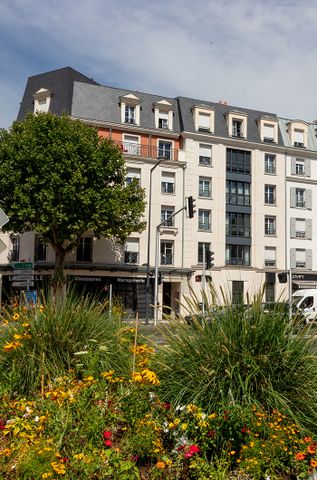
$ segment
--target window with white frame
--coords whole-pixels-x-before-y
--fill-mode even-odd
[[[275,267],[276,265],[276,247],[266,246],[264,249],[264,266],[267,267]]]
[[[128,167],[127,171],[126,184],[127,185],[131,184],[133,180],[136,180],[140,185],[141,181],[141,169]]]
[[[210,210],[200,209],[198,211],[198,230],[209,231],[211,230],[211,212]]]
[[[290,237],[293,238],[298,238],[298,239],[302,238],[310,240],[312,239],[312,219],[298,218],[293,218],[293,216],[290,220]]]
[[[175,192],[175,173],[167,172],[162,172],[161,183],[161,193],[164,194],[174,194]]]
[[[44,88],[40,88],[34,95],[34,113],[44,112],[45,113],[49,111],[50,104],[51,100],[51,93],[48,89]]]
[[[299,147],[304,147],[304,130],[296,129],[295,127],[294,132],[294,146]]]
[[[161,209],[161,222],[164,222],[163,227],[174,227],[174,218],[176,217],[169,218],[174,212],[174,207],[172,206],[162,206]]]
[[[161,159],[171,160],[172,158],[172,142],[167,141],[163,140],[159,140],[158,145],[158,158]]]
[[[158,128],[167,129],[169,128],[169,116],[168,112],[159,111],[158,114]]]
[[[212,164],[212,147],[211,145],[203,144],[199,144],[199,165],[204,166],[209,166],[209,168]]]
[[[124,135],[123,138],[123,152],[129,155],[138,155],[139,153],[139,138],[138,136],[130,135]]]
[[[125,246],[124,255],[124,262],[128,264],[138,264],[139,262],[139,239],[128,239],[126,242]]]
[[[265,235],[270,236],[275,236],[276,234],[276,216],[267,216],[266,214],[264,222],[264,231]]]
[[[205,252],[205,262],[207,258],[207,253],[208,251],[209,253],[211,244],[209,243],[203,242],[199,242],[198,245],[198,262],[199,264],[203,263],[204,257],[204,250]]]
[[[160,261],[161,265],[173,265],[174,260],[173,258],[174,242],[170,241],[161,241],[160,248]]]
[[[232,119],[232,136],[235,137],[244,137],[243,130],[243,121],[238,119]]]
[[[296,249],[296,268],[305,268],[306,264],[306,253],[305,249]]]
[[[274,185],[265,185],[264,190],[264,203],[267,205],[275,205],[276,203],[276,186]]]
[[[136,123],[136,110],[135,106],[129,105],[125,105],[125,123],[134,124]]]
[[[199,197],[210,198],[211,196],[211,178],[207,177],[199,177]]]
[[[298,269],[304,268],[307,270],[312,270],[312,249],[307,249],[291,248],[290,251],[290,258],[291,268],[300,268]]]
[[[263,126],[263,138],[264,142],[274,142],[275,140],[275,129],[273,124],[264,123]]]
[[[301,208],[311,210],[312,208],[312,190],[310,189],[291,187],[290,190],[290,206],[294,208]]]
[[[267,174],[276,174],[276,155],[266,153],[265,156],[265,165],[264,172]]]
[[[76,255],[76,261],[81,262],[92,262],[92,254],[93,240],[92,236],[82,236],[80,239],[79,246],[78,244]]]
[[[291,157],[291,174],[293,175],[310,177],[311,175],[311,163],[310,159],[305,159],[293,157]]]
[[[209,113],[198,112],[198,130],[201,131],[206,131],[210,132],[211,130],[211,117]]]

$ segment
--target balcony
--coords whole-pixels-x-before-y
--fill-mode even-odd
[[[113,143],[115,143],[118,145],[122,152],[126,155],[136,156],[154,159],[158,159],[171,160],[175,161],[179,160],[179,150],[171,148],[169,149],[160,147],[145,145],[129,142],[121,142],[117,141]]]
[[[125,251],[124,258],[124,262],[127,264],[138,264],[138,252]]]

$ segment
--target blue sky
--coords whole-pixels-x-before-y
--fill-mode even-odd
[[[16,116],[28,76],[66,66],[71,66],[102,84],[169,96],[180,95],[213,101],[226,100],[230,105],[273,112],[282,117],[298,118],[313,122],[317,117],[316,86],[317,70],[317,0],[83,0],[0,0],[0,127],[8,128]]]

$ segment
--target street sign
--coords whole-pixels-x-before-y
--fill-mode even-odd
[[[0,228],[2,228],[5,224],[9,222],[9,219],[3,210],[0,207]]]
[[[29,276],[34,274],[34,270],[32,269],[16,269],[13,273],[13,275],[29,275]]]
[[[30,287],[34,287],[34,281],[15,281],[17,282],[12,282],[12,286],[15,287],[22,287],[26,288]]]
[[[13,269],[18,269],[16,270],[23,269],[33,269],[33,262],[15,262],[11,264]]]
[[[11,278],[12,281],[32,281],[34,280],[34,276],[32,275],[13,275]]]
[[[31,304],[35,305],[37,301],[37,290],[29,290],[24,292],[26,302],[29,304]]]

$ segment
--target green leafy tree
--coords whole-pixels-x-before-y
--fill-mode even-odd
[[[65,283],[64,269],[65,255],[78,246],[81,236],[87,231],[91,232],[97,237],[113,237],[123,242],[131,232],[143,230],[145,225],[142,219],[145,206],[144,193],[135,180],[129,186],[125,184],[126,169],[124,159],[119,148],[110,139],[100,138],[96,129],[86,125],[65,115],[60,117],[45,113],[35,115],[29,114],[23,122],[14,122],[10,131],[0,130],[0,205],[11,220],[4,228],[8,231],[20,232],[35,231],[42,234],[44,240],[52,246],[56,254],[55,271],[52,281],[54,289],[60,289]]]

